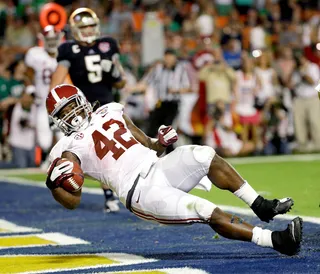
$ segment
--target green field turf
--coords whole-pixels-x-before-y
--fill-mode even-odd
[[[311,161],[307,162],[291,162],[248,164],[234,165],[238,171],[257,191],[261,193],[267,198],[281,198],[289,196],[293,198],[295,202],[294,208],[290,213],[295,214],[320,217],[320,168],[320,161]],[[213,187],[210,192],[206,192],[199,190],[194,190],[192,193],[205,198],[217,204],[230,205],[234,206],[247,207],[244,203],[232,194]],[[18,175],[10,175],[13,177],[19,177],[42,182],[46,179],[44,174],[20,174]],[[84,186],[89,187],[99,187],[99,183],[87,179]]]

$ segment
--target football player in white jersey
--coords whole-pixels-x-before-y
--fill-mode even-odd
[[[53,132],[50,128],[46,108],[45,101],[48,94],[51,80],[51,77],[57,66],[56,56],[58,51],[57,50],[63,36],[62,32],[55,30],[54,26],[48,25],[43,29],[42,33],[39,33],[39,39],[43,42],[43,47],[37,46],[30,48],[27,52],[25,58],[25,63],[27,67],[26,74],[26,88],[30,90],[33,89],[35,90],[37,109],[37,141],[40,147],[46,152],[52,147]]]
[[[159,158],[167,146],[175,142],[178,138],[176,131],[171,126],[160,126],[158,139],[148,138],[123,112],[123,105],[116,103],[110,103],[102,106],[94,112],[83,94],[77,87],[70,85],[59,85],[51,90],[46,101],[48,113],[56,124],[65,134],[52,150],[50,154],[51,163],[46,182],[47,187],[51,190],[53,197],[66,208],[73,209],[80,203],[81,195],[81,189],[71,194],[60,187],[61,179],[70,173],[73,167],[73,162],[80,164],[85,175],[92,177],[107,185],[117,193],[121,202],[132,212],[140,218],[164,224],[183,224],[202,223],[207,224],[218,233],[227,238],[245,241],[250,241],[260,246],[273,248],[284,254],[293,255],[298,253],[302,237],[302,219],[298,217],[291,221],[286,230],[280,231],[272,231],[248,224],[238,217],[224,212],[214,204],[206,200],[188,193],[206,176],[218,188],[228,190],[247,203],[261,220],[268,222],[276,215],[285,213],[292,207],[293,202],[291,198],[268,200],[259,195],[239,174],[210,147],[193,145],[179,147],[164,157]],[[61,156],[70,160],[57,165]]]

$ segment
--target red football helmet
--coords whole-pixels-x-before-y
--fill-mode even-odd
[[[90,103],[87,100],[82,91],[75,86],[67,84],[63,84],[57,86],[50,91],[48,95],[46,100],[46,104],[47,110],[49,115],[57,126],[57,127],[61,129],[65,135],[69,135],[73,132],[76,132],[86,128],[89,123],[89,119],[92,112],[92,108]]]
[[[39,35],[38,37],[43,41],[44,47],[46,50],[48,52],[53,54],[57,52],[58,47],[64,35],[61,31],[56,30],[54,26],[50,25],[47,25]]]

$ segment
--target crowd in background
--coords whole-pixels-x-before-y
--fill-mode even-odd
[[[165,56],[151,63],[147,61],[144,45],[145,34],[144,23],[146,14],[155,14],[162,27],[161,33],[166,50],[162,52],[176,57],[185,67],[190,83],[188,91],[176,93],[177,111],[172,118],[180,133],[180,144],[191,143],[207,144],[214,147],[222,156],[286,154],[296,151],[303,152],[320,151],[320,105],[315,88],[320,78],[320,20],[319,5],[318,1],[278,0],[200,0],[196,1],[180,0],[126,0],[100,1],[96,0],[72,1],[62,0],[55,2],[65,7],[68,15],[78,7],[85,6],[92,8],[100,19],[101,35],[109,35],[119,40],[121,52],[121,61],[127,72],[127,86],[119,92],[119,101],[126,104],[128,112],[135,122],[144,129],[148,129],[149,114],[161,104],[161,98],[157,98],[157,92],[139,91],[139,83],[144,82],[148,84],[147,90],[154,88],[152,82],[145,81],[158,64],[167,61]],[[4,161],[9,157],[6,144],[10,144],[10,128],[7,120],[13,102],[23,94],[24,55],[27,50],[38,43],[37,35],[41,30],[39,22],[39,13],[46,0],[2,1],[0,6],[0,124],[2,149],[0,158]],[[34,125],[21,124],[18,120],[19,125],[32,130]],[[65,29],[67,39],[69,34],[68,25]],[[147,43],[153,43],[151,37]]]

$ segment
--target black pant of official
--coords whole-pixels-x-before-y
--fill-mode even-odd
[[[152,111],[150,113],[148,126],[147,131],[147,135],[151,137],[156,138],[158,133],[158,128],[162,125],[172,125],[172,124],[178,113],[179,101],[161,101],[163,102],[157,104],[156,108]],[[173,150],[172,146],[167,149],[167,153],[168,153]]]

